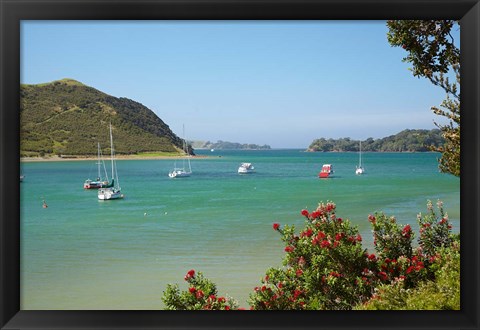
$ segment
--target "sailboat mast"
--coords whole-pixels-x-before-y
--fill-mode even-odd
[[[189,155],[186,140],[185,136],[185,132],[184,123],[183,126],[183,148],[186,155],[184,156],[187,157],[188,165],[189,168],[188,171],[191,172],[191,167]],[[185,164],[183,165],[184,169],[185,169]],[[185,163],[185,159],[184,157],[184,161]]]
[[[101,177],[101,170],[100,153],[100,145],[98,141],[97,143],[97,149],[98,147],[97,156],[98,173],[98,179],[102,178]]]
[[[361,144],[361,140],[360,143],[360,149],[359,147],[360,153],[360,159],[359,157],[360,161],[359,165],[361,168],[362,164],[362,157]]]
[[[112,127],[111,122],[110,124],[110,134],[111,150],[111,160],[112,174],[112,178],[115,178],[114,173],[114,163],[113,154],[114,156],[113,144]]]

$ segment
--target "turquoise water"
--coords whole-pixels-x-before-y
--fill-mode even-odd
[[[396,217],[401,224],[409,223],[416,229],[416,214],[426,210],[426,201],[442,199],[456,232],[460,227],[460,180],[450,175],[438,173],[436,153],[363,153],[366,174],[359,176],[354,175],[358,155],[354,153],[307,153],[299,150],[231,151],[196,151],[210,157],[192,159],[193,174],[190,178],[170,179],[167,174],[173,167],[173,160],[121,160],[117,162],[120,181],[126,199],[111,201],[98,201],[95,190],[83,190],[83,180],[94,177],[96,169],[94,161],[44,162],[22,163],[22,173],[27,176],[21,186],[21,309],[163,309],[161,297],[167,283],[179,283],[181,288],[186,288],[183,277],[190,268],[200,271],[217,284],[220,294],[235,297],[245,308],[248,296],[268,268],[281,266],[283,247],[278,234],[272,230],[272,223],[303,225],[302,208],[314,209],[320,201],[333,200],[337,205],[337,215],[351,220],[359,229],[364,239],[364,246],[371,249],[371,232],[367,215],[379,210]],[[316,176],[324,162],[335,166],[335,178],[319,180]],[[253,162],[257,172],[250,175],[238,175],[236,171],[241,162]],[[42,199],[47,201],[48,209],[42,209]]]

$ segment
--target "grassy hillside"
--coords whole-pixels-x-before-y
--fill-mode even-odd
[[[105,153],[109,152],[109,123],[112,123],[116,154],[135,154],[147,152],[177,152],[182,146],[182,140],[170,130],[169,126],[162,121],[156,114],[142,104],[126,98],[117,98],[109,95],[71,79],[65,79],[48,83],[33,85],[21,85],[21,104],[20,109],[21,131],[21,139],[20,148],[21,156],[36,156],[45,154],[68,155],[96,155],[98,141]]]

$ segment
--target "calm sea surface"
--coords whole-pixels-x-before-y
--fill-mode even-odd
[[[184,274],[190,269],[202,272],[217,284],[219,294],[233,296],[244,307],[248,306],[246,300],[269,267],[280,267],[284,252],[280,237],[272,228],[272,223],[304,225],[300,212],[304,208],[314,210],[320,201],[334,201],[337,205],[337,215],[351,220],[360,230],[365,248],[372,249],[371,229],[367,218],[369,214],[380,210],[397,217],[398,222],[411,225],[417,231],[416,214],[426,211],[426,200],[442,200],[456,232],[460,231],[460,180],[450,175],[438,173],[437,164],[438,153],[363,153],[366,174],[358,177],[354,174],[359,155],[352,153],[307,153],[299,150],[238,151],[196,151],[210,157],[191,160],[193,173],[190,178],[170,179],[167,174],[173,167],[173,160],[121,160],[117,162],[122,191],[126,196],[124,200],[98,201],[95,190],[83,190],[83,180],[97,176],[94,161],[50,162],[21,163],[22,171],[26,176],[21,189],[21,309],[163,309],[161,297],[168,283],[177,283],[185,290]],[[334,164],[335,178],[319,180],[316,176],[324,162]],[[253,162],[257,172],[250,175],[237,175],[237,168],[241,162]],[[48,209],[42,209],[42,199],[47,201]]]

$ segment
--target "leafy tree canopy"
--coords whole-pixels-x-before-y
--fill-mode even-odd
[[[388,42],[395,47],[402,47],[408,55],[402,60],[413,65],[410,69],[415,77],[421,77],[429,79],[434,85],[442,88],[446,93],[446,97],[439,107],[430,108],[436,114],[448,118],[449,123],[445,125],[436,124],[442,132],[445,139],[445,144],[431,149],[442,153],[439,163],[440,170],[460,177],[460,54],[460,50],[456,45],[452,32],[453,28],[458,28],[457,22],[453,20],[390,20],[386,22],[389,29],[387,35]],[[453,76],[454,82],[450,81],[449,76]]]

